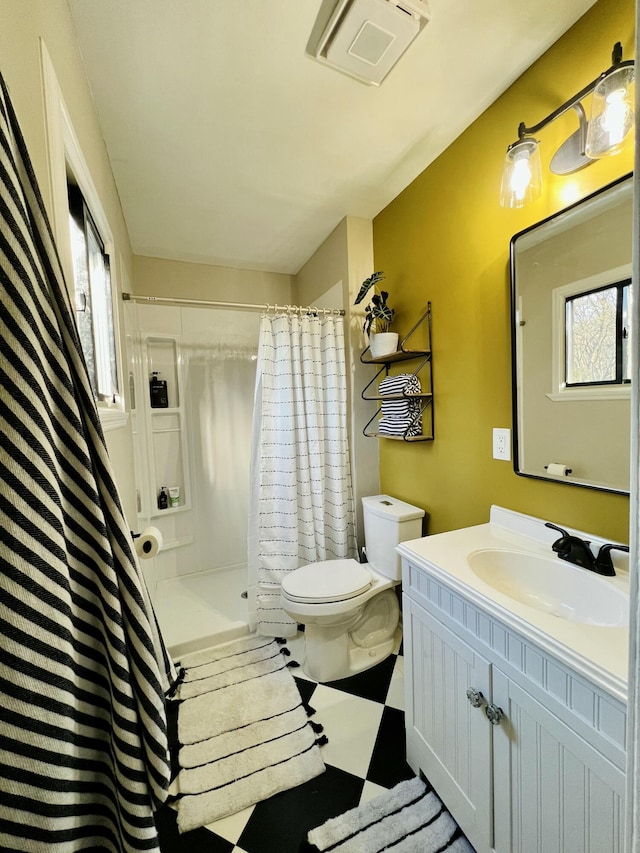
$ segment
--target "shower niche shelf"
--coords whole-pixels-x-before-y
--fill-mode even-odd
[[[157,519],[161,517],[167,517],[187,511],[189,507],[185,505],[181,505],[177,507],[168,507],[167,509],[161,510],[156,508],[151,514],[149,519]]]
[[[360,361],[364,364],[380,365],[379,370],[363,390],[361,394],[363,400],[378,403],[377,409],[363,429],[363,434],[367,437],[382,438],[410,443],[434,440],[433,372],[432,367],[431,336],[431,304],[429,301],[426,309],[412,328],[400,342],[399,348],[396,352],[377,358],[372,357],[369,346],[360,354]],[[419,362],[410,373],[420,379],[421,393],[403,393],[388,395],[380,395],[378,388],[379,380],[398,373],[391,373],[391,365],[410,361]],[[392,401],[418,403],[410,422],[401,433],[393,436],[375,429],[382,414],[382,403]],[[427,349],[409,349],[409,343],[415,332],[426,323]],[[422,426],[422,433],[418,435],[409,435],[412,427],[420,418]]]
[[[146,431],[149,476],[147,486],[146,513],[149,518],[156,519],[182,512],[190,508],[190,488],[188,466],[188,452],[185,413],[183,405],[182,380],[182,358],[180,342],[178,336],[152,334],[143,337],[143,375],[146,379],[145,399]],[[167,383],[167,407],[152,406],[149,382],[154,371]],[[157,498],[162,486],[180,488],[180,505],[161,510],[157,506]]]

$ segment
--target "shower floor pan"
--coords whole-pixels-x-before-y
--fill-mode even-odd
[[[170,654],[173,658],[242,636],[249,633],[247,600],[241,597],[247,586],[247,566],[236,566],[229,568],[195,573],[157,582],[154,605],[160,627]]]

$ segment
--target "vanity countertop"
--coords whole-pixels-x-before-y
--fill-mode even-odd
[[[490,523],[475,526],[404,542],[398,546],[398,552],[415,565],[425,569],[436,578],[511,628],[557,657],[622,701],[627,699],[629,626],[619,627],[601,626],[572,621],[542,611],[513,599],[482,580],[470,567],[468,557],[472,552],[485,549],[506,549],[522,551],[549,559],[555,559],[549,543],[559,535],[544,528],[544,522],[493,506]],[[598,582],[613,585],[628,595],[629,580],[627,571],[617,566],[615,578],[594,575]],[[520,530],[509,529],[513,521]],[[589,571],[575,567],[580,572]]]

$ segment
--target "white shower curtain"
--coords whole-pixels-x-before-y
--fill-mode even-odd
[[[250,604],[257,630],[266,636],[293,636],[297,626],[280,607],[280,586],[284,575],[303,565],[318,561],[355,556],[356,551],[353,502],[348,447],[344,331],[342,317],[299,314],[264,315],[261,321],[255,395],[248,550]]]

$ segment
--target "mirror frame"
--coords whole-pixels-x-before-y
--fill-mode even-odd
[[[625,182],[629,183],[630,191],[633,192],[633,172],[629,172],[601,188],[515,234],[510,241],[509,263],[510,285],[511,364],[512,393],[513,467],[515,473],[519,476],[542,481],[616,494],[629,495],[631,491],[613,487],[601,486],[569,479],[565,479],[522,471],[519,466],[519,457],[520,445],[518,423],[518,408],[519,404],[518,387],[516,313],[517,315],[516,288],[516,241],[523,236],[560,218],[570,212],[614,189]],[[631,464],[631,453],[629,454]]]

